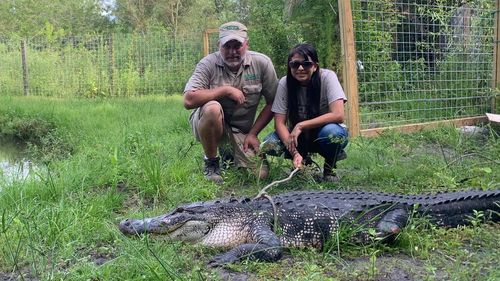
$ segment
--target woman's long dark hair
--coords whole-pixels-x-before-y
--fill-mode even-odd
[[[300,55],[306,60],[311,60],[318,65],[317,69],[312,75],[311,79],[307,87],[307,120],[308,120],[319,116],[321,81],[318,56],[314,47],[310,44],[306,43],[302,43],[297,45],[289,51],[287,63],[289,63],[294,55]],[[298,98],[297,94],[301,86],[299,82],[292,76],[290,64],[287,67],[287,78],[288,104],[288,113],[287,115],[290,128],[292,128],[298,123],[302,121],[297,113],[298,113]]]

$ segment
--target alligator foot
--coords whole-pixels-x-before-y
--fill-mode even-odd
[[[219,254],[213,257],[209,260],[210,261],[206,264],[210,267],[214,268],[219,267],[239,261],[239,258],[233,254],[229,252],[227,252],[225,253]]]
[[[407,210],[402,208],[397,208],[386,213],[378,223],[376,227],[377,232],[376,234],[378,238],[385,238],[392,237],[399,233],[402,229],[407,223],[409,216]]]

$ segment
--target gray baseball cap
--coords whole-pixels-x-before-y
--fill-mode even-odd
[[[224,24],[219,27],[219,40],[221,45],[223,45],[232,40],[236,40],[242,43],[248,38],[247,31],[247,27],[241,23],[234,21],[233,22],[229,22]]]

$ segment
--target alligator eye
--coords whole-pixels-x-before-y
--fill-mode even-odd
[[[177,207],[179,208],[175,209],[174,213],[179,213],[184,212],[184,208],[182,207]]]
[[[204,235],[206,235],[211,231],[211,227],[210,226],[206,226],[205,228]]]

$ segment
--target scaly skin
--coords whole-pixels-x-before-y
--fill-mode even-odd
[[[355,234],[356,241],[368,241],[373,235],[368,233],[368,229],[374,229],[378,238],[391,238],[406,225],[411,211],[415,210],[417,215],[424,215],[437,225],[453,227],[458,225],[467,224],[469,218],[474,215],[474,210],[485,212],[485,217],[493,221],[500,221],[500,190],[482,191],[465,191],[433,194],[411,195],[403,195],[368,192],[347,192],[331,191],[307,191],[287,193],[271,196],[277,208],[277,226],[273,225],[275,217],[271,202],[267,198],[252,199],[246,198],[217,200],[205,202],[198,202],[180,206],[171,212],[157,217],[140,219],[126,219],[120,223],[119,228],[125,234],[136,234],[147,233],[165,235],[170,239],[202,244],[206,246],[227,249],[228,251],[216,256],[210,261],[210,265],[215,266],[235,262],[247,258],[265,261],[275,261],[281,258],[283,247],[311,247],[322,248],[327,240],[343,225],[361,230]]]

